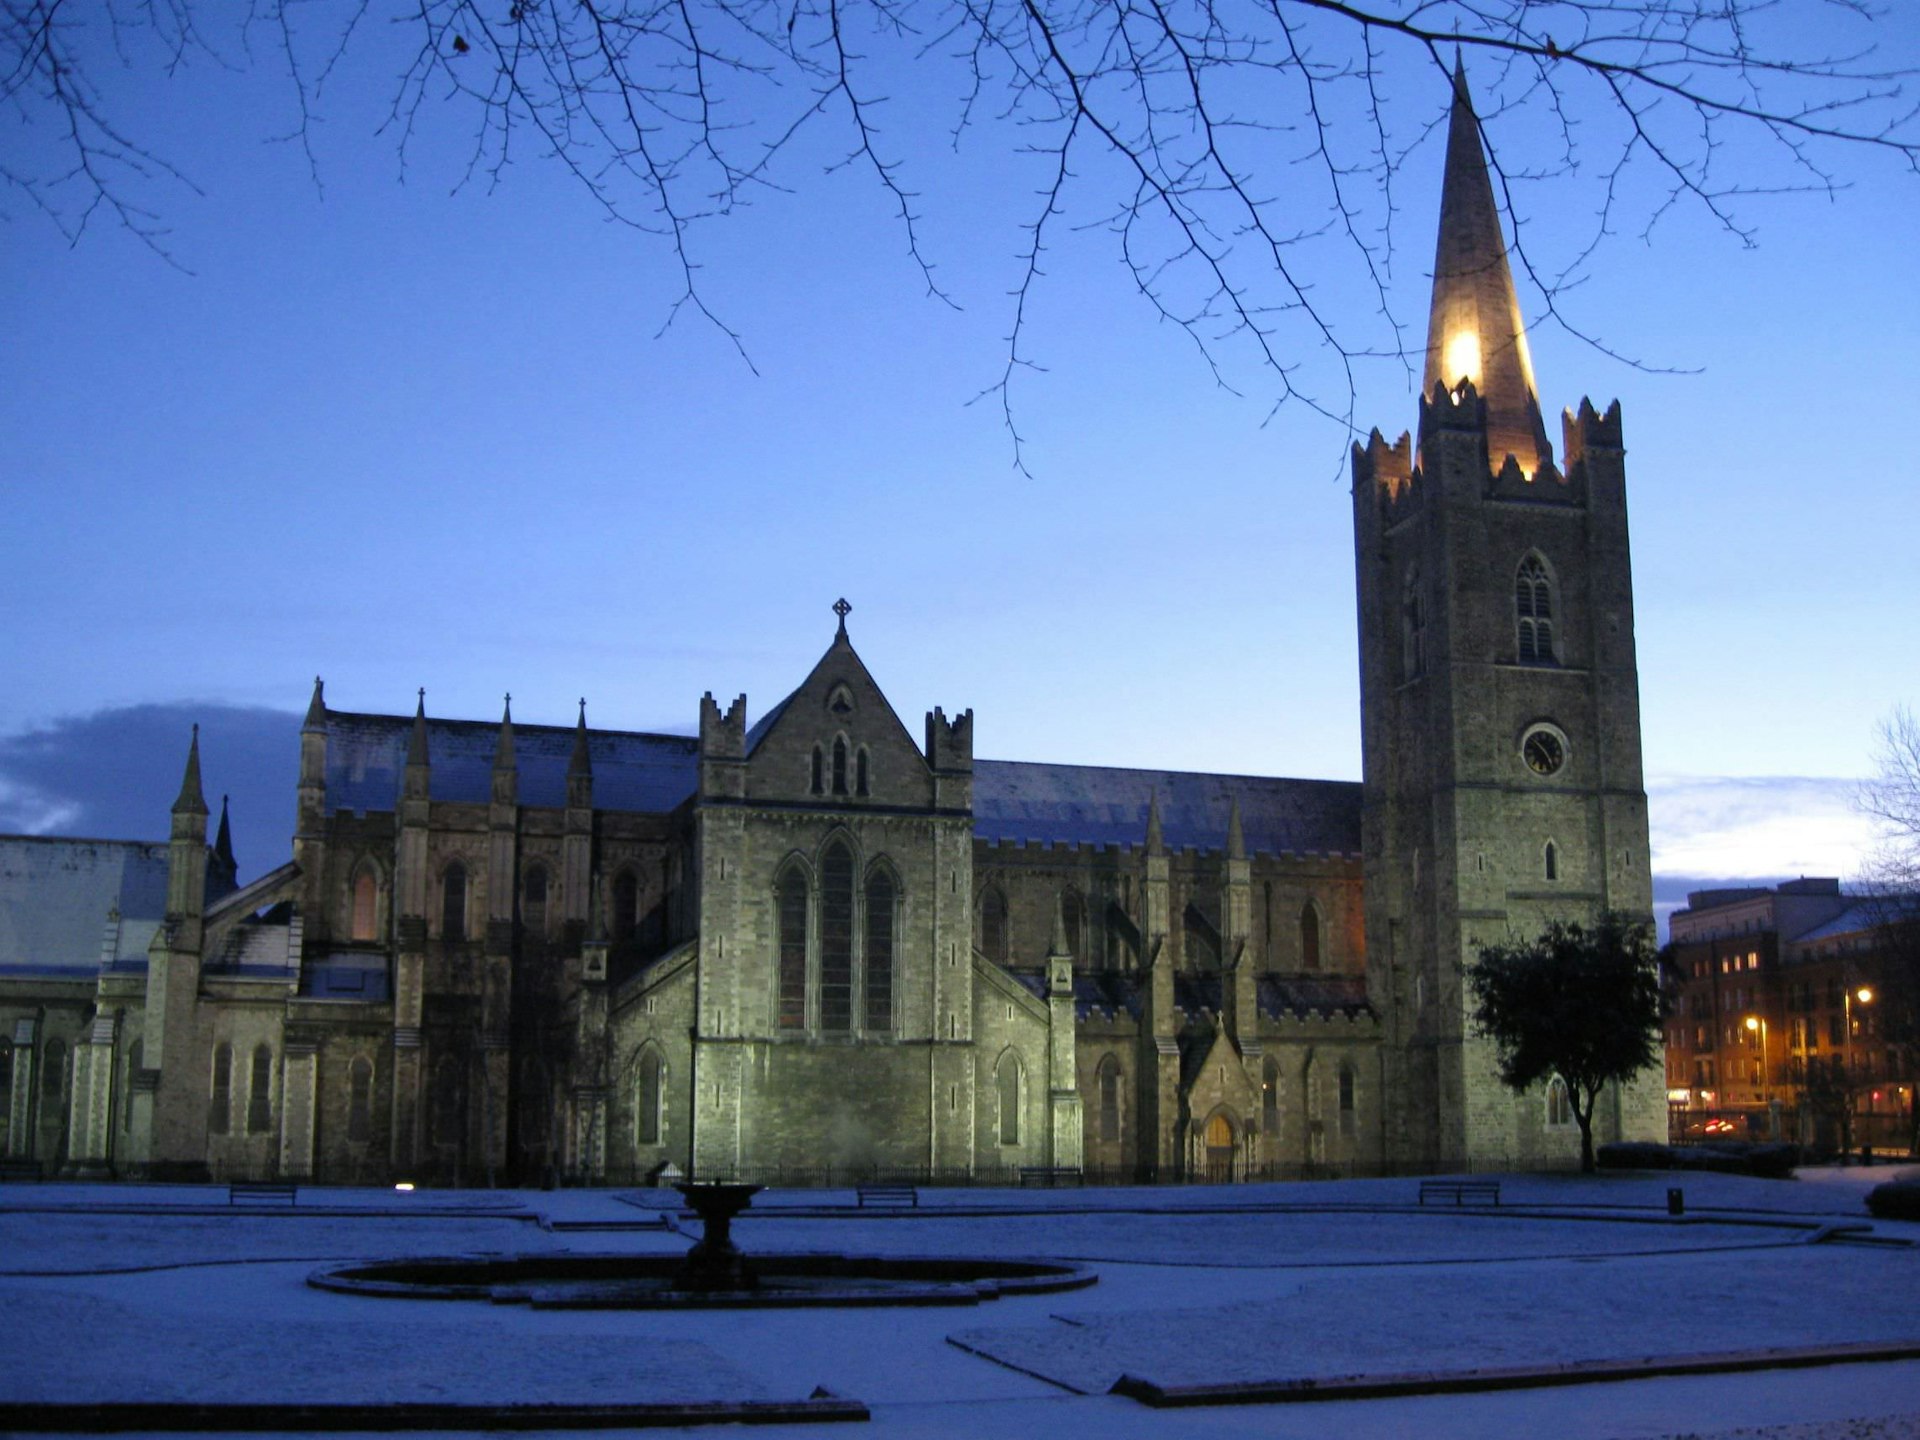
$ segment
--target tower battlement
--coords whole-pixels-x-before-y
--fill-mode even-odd
[[[743,759],[745,751],[746,715],[746,697],[744,693],[737,696],[723,714],[710,690],[703,695],[700,708],[699,739],[701,757],[712,759]]]
[[[941,707],[936,707],[926,715],[925,731],[926,739],[925,752],[928,764],[934,771],[972,771],[973,755],[973,713],[970,708],[948,719]]]
[[[1578,409],[1563,412],[1563,446],[1570,471],[1584,459],[1589,451],[1621,452],[1624,448],[1621,408],[1618,399],[1614,400],[1603,414],[1596,412],[1591,399],[1583,397]]]
[[[1404,431],[1397,441],[1389,443],[1376,427],[1364,446],[1357,443],[1352,447],[1351,462],[1356,497],[1370,499],[1372,503],[1364,508],[1377,515],[1382,526],[1390,526],[1419,503],[1422,494],[1421,473],[1414,463],[1412,436]]]

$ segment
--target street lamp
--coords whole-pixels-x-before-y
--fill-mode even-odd
[[[1853,1049],[1853,1024],[1851,1014],[1852,1007],[1856,999],[1863,1005],[1871,1004],[1876,996],[1871,987],[1863,985],[1855,989],[1850,987],[1844,994],[1845,1063],[1849,1088],[1854,1084]]]
[[[1761,1057],[1761,1082],[1763,1103],[1770,1103],[1770,1089],[1768,1083],[1767,1058],[1767,1028],[1765,1018],[1749,1014],[1745,1020],[1745,1027],[1750,1031],[1757,1031],[1760,1039]]]

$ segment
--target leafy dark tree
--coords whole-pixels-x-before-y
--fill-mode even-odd
[[[1661,1026],[1666,1010],[1657,957],[1648,925],[1611,913],[1590,927],[1572,921],[1554,921],[1535,939],[1483,946],[1466,970],[1478,1032],[1494,1042],[1501,1081],[1517,1092],[1557,1076],[1565,1082],[1580,1135],[1582,1170],[1594,1170],[1592,1122],[1597,1097],[1607,1084],[1626,1082],[1659,1063]]]
[[[152,137],[153,85],[187,86],[265,62],[288,76],[285,113],[260,129],[301,146],[318,180],[321,121],[356,84],[373,85],[402,157],[441,119],[468,145],[464,176],[490,186],[526,157],[562,166],[611,220],[657,234],[679,263],[676,300],[726,327],[698,282],[701,224],[805,177],[821,158],[865,172],[886,200],[929,295],[947,301],[927,218],[944,194],[936,154],[970,140],[1002,151],[997,182],[1024,207],[998,393],[1028,364],[1027,319],[1054,238],[1072,229],[1102,233],[1138,295],[1190,338],[1218,376],[1250,367],[1274,396],[1350,419],[1354,362],[1376,356],[1410,367],[1406,330],[1389,305],[1401,164],[1445,114],[1446,74],[1465,55],[1523,266],[1552,316],[1605,236],[1647,232],[1669,211],[1693,209],[1747,242],[1740,197],[1797,188],[1833,192],[1839,152],[1881,153],[1906,172],[1920,168],[1920,119],[1901,89],[1915,58],[1878,56],[1875,42],[1912,39],[1865,0],[1180,0],[1131,5],[1049,0],[260,0],[230,9],[182,0],[0,0],[0,97],[16,126],[0,150],[0,189],[75,237],[101,216],[165,251],[155,191],[192,181]],[[1298,366],[1309,350],[1332,355],[1347,380],[1308,381]],[[1574,231],[1553,254],[1536,256],[1535,213]],[[1352,305],[1336,278],[1371,287],[1376,305]],[[974,213],[972,196],[952,192],[950,210]]]

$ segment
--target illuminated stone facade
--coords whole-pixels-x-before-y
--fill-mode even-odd
[[[700,701],[697,737],[589,729],[476,722],[333,710],[317,683],[304,726],[292,860],[241,889],[211,891],[196,755],[174,810],[168,896],[143,975],[104,975],[75,1010],[64,1167],[106,1173],[291,1177],[335,1181],[637,1180],[661,1172],[801,1181],[888,1177],[1220,1179],[1569,1160],[1577,1151],[1539,1098],[1506,1095],[1466,1024],[1457,968],[1476,942],[1609,908],[1650,911],[1619,411],[1568,416],[1563,470],[1545,443],[1476,126],[1461,86],[1450,145],[1429,367],[1437,369],[1413,437],[1356,449],[1354,478],[1365,784],[976,760],[971,713],[930,712],[916,740],[854,650],[845,621],[802,684],[749,725],[746,698]],[[1658,1135],[1658,1076],[1603,1106],[1601,1135]]]

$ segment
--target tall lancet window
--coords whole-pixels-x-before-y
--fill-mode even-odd
[[[442,938],[448,941],[462,941],[466,939],[467,889],[467,875],[464,865],[455,860],[446,867],[442,880]]]
[[[865,1028],[870,1032],[883,1033],[892,1030],[893,1008],[893,961],[895,906],[895,888],[891,877],[883,870],[875,870],[869,878],[866,896],[865,964]]]
[[[1518,654],[1521,663],[1547,665],[1559,663],[1553,635],[1554,611],[1551,579],[1541,558],[1531,554],[1521,564],[1516,575],[1515,595]]]
[[[1419,567],[1415,564],[1408,567],[1404,582],[1402,602],[1402,680],[1409,681],[1423,676],[1426,666],[1425,610],[1421,593]]]
[[[783,1030],[805,1029],[808,937],[808,888],[805,876],[796,867],[784,873],[776,889],[779,938],[778,963],[778,1025]]]
[[[819,1028],[826,1033],[847,1033],[852,1027],[854,884],[852,855],[844,843],[831,844],[822,858]]]

